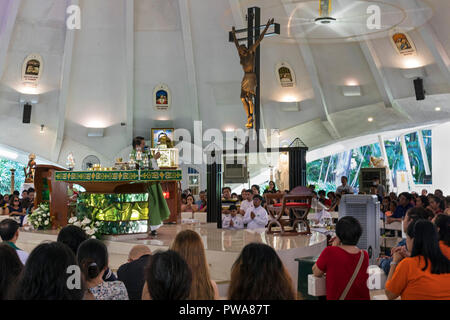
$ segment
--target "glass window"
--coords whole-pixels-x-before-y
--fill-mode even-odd
[[[25,176],[24,171],[25,166],[18,162],[0,158],[0,194],[9,194],[11,191],[11,173],[10,169],[15,169],[15,190],[20,190],[25,180]]]

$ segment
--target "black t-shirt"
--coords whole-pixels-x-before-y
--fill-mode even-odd
[[[142,291],[144,286],[145,280],[145,275],[144,271],[152,255],[145,255],[140,258],[134,261],[125,264],[120,267],[117,272],[118,280],[123,282],[125,284],[128,294],[130,300],[141,300],[142,296]]]

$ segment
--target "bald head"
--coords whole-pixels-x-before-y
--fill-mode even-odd
[[[138,259],[145,255],[150,255],[151,253],[151,251],[147,246],[143,245],[135,245],[131,250],[129,254],[128,261],[130,262]]]

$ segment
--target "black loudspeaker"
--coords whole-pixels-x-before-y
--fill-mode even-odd
[[[31,117],[32,105],[28,103],[27,102],[24,106],[23,119],[23,123],[26,124],[30,124],[31,122]]]
[[[423,84],[423,80],[422,78],[418,78],[414,80],[414,85],[416,97],[416,100],[421,101],[421,100],[425,100],[425,92]]]

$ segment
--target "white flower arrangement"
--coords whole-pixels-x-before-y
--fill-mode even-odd
[[[70,224],[81,228],[90,238],[95,239],[100,235],[98,235],[99,229],[102,225],[102,221],[93,221],[90,219],[86,217],[82,218],[83,217],[73,217],[68,220],[68,224]]]
[[[29,215],[28,219],[34,229],[40,229],[47,230],[51,228],[51,221],[49,205],[45,203],[43,203]]]

